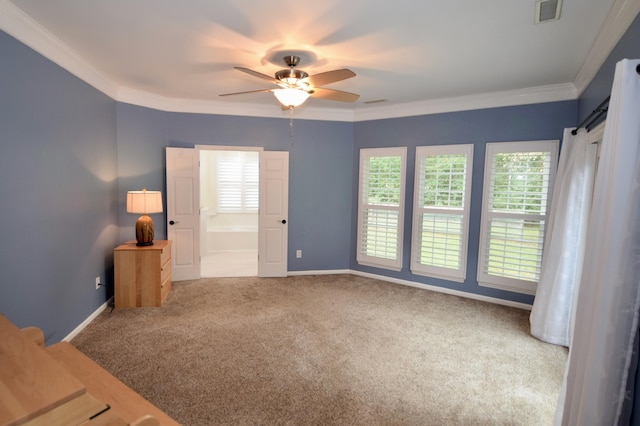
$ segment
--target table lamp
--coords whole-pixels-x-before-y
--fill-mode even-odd
[[[141,191],[127,191],[127,213],[140,213],[141,215],[136,222],[136,234],[137,246],[146,246],[153,245],[154,229],[153,220],[147,215],[151,213],[159,213],[163,212],[161,191],[148,191],[144,189]]]

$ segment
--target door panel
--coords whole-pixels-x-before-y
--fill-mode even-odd
[[[289,157],[288,152],[270,152],[266,151],[261,153],[260,162],[260,203],[259,226],[259,252],[258,275],[262,277],[282,277],[287,276],[288,232],[288,185]]]
[[[199,150],[184,148],[173,148],[167,147],[166,152],[167,206],[167,221],[168,239],[173,241],[172,246],[172,281],[195,279],[200,278],[199,233]]]

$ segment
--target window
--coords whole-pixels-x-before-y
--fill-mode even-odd
[[[525,293],[534,295],[539,277],[545,229],[557,163],[558,141],[537,141],[533,142],[489,143],[486,150],[483,204],[478,267],[478,281],[481,285]]]
[[[406,169],[406,148],[394,148],[362,149],[360,153],[357,259],[360,264],[396,270],[402,269],[402,236],[404,212],[405,173]]]
[[[257,213],[259,202],[259,154],[255,152],[233,151],[216,153],[217,208],[217,213]]]
[[[415,171],[413,230],[411,268],[413,273],[462,282],[466,276],[466,265],[472,164],[473,160],[473,145],[458,145],[418,147],[416,151],[416,164]]]

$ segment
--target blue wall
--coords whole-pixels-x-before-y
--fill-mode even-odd
[[[127,189],[161,189],[165,195],[165,146],[192,148],[196,145],[215,145],[260,147],[273,151],[288,151],[290,156],[289,193],[289,249],[288,270],[296,271],[348,269],[349,262],[353,123],[294,120],[294,138],[290,137],[289,119],[258,118],[202,114],[168,113],[126,104],[118,104],[118,185],[119,243],[133,238],[136,215],[127,214],[125,203]],[[157,239],[166,238],[166,213],[153,215]],[[303,257],[296,260],[294,252],[299,249],[303,251]]]
[[[289,250],[288,271],[330,270],[348,269],[350,244],[351,191],[353,123],[304,120],[294,119],[294,138],[290,137],[289,119],[239,117],[229,116],[172,113],[169,117],[169,146],[190,147],[196,145],[218,145],[263,147],[268,151],[289,151]],[[296,260],[294,252],[299,249],[303,251],[303,257]]]
[[[638,15],[631,25],[612,51],[599,70],[596,75],[579,98],[579,122],[588,116],[604,99],[610,95],[612,87],[616,63],[622,59],[640,59],[640,15]]]
[[[116,103],[112,100],[6,34],[0,31],[0,139],[3,150],[0,159],[0,198],[2,202],[2,219],[0,223],[0,270],[2,274],[0,285],[0,312],[19,327],[34,325],[43,329],[47,343],[58,341],[72,331],[106,300],[106,288],[95,290],[95,277],[99,275],[104,283],[112,278],[112,252],[117,236],[116,171]]]
[[[640,58],[640,18],[636,19],[579,101],[501,108],[354,123],[294,120],[295,139],[289,137],[289,120],[164,112],[115,102],[6,34],[0,31],[0,140],[4,149],[0,159],[0,196],[3,201],[3,211],[0,267],[4,275],[0,287],[0,311],[18,326],[36,325],[44,330],[48,344],[64,338],[112,295],[114,246],[132,237],[136,216],[125,213],[125,191],[144,187],[164,190],[164,147],[169,146],[218,145],[261,146],[268,150],[290,151],[290,182],[289,245],[291,254],[303,249],[302,260],[290,255],[289,270],[300,271],[353,269],[495,297],[531,303],[532,297],[477,286],[475,278],[484,152],[486,142],[537,139],[560,139],[562,128],[573,126],[610,93],[614,64],[622,57]],[[475,143],[470,251],[467,269],[469,279],[462,284],[412,275],[408,270],[415,147],[425,144]],[[379,146],[405,146],[409,148],[404,270],[397,273],[356,265],[355,252],[358,149]],[[155,215],[157,238],[166,238],[165,215]],[[94,280],[98,274],[110,288],[94,290]]]
[[[164,152],[168,142],[167,137],[167,113],[151,109],[125,104],[117,103],[117,159],[118,189],[117,198],[119,231],[118,244],[135,239],[135,224],[139,215],[126,213],[126,195],[128,190],[160,190],[165,198],[162,205],[166,207],[166,197],[164,171],[165,158]],[[154,238],[159,240],[166,239],[166,223],[164,214],[152,214],[151,217],[154,222]]]
[[[561,140],[564,127],[575,126],[577,117],[577,101],[561,102],[457,112],[356,123],[354,133],[353,192],[352,209],[357,213],[358,174],[359,149],[395,146],[407,146],[407,165],[404,230],[403,269],[399,272],[359,265],[356,260],[357,215],[352,215],[350,262],[351,269],[378,274],[400,279],[524,303],[532,303],[533,296],[478,286],[476,276],[482,199],[485,147],[487,142],[542,140]],[[464,283],[459,283],[411,274],[409,269],[410,257],[415,159],[416,146],[474,143],[474,151],[467,273],[467,278]]]

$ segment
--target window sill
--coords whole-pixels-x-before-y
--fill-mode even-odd
[[[504,284],[488,282],[484,281],[478,281],[478,286],[493,288],[518,293],[531,295],[535,296],[537,288],[537,283],[533,282],[523,282],[522,284],[518,283],[513,285]]]

